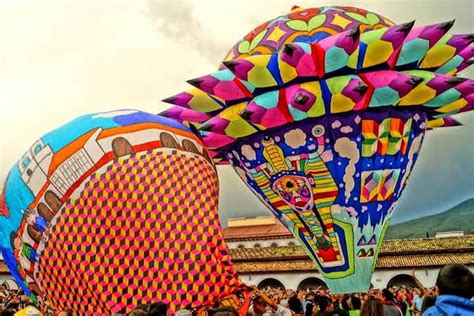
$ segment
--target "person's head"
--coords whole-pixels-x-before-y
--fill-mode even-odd
[[[267,304],[263,298],[259,296],[256,296],[253,301],[253,308],[255,313],[258,314],[264,314],[266,311]]]
[[[234,308],[230,307],[224,307],[222,306],[215,309],[209,310],[209,316],[237,316],[239,315],[237,311]],[[190,315],[180,315],[183,316],[192,316]]]
[[[351,310],[350,301],[351,297],[348,295],[344,295],[342,299],[341,305],[344,310],[349,311]]]
[[[384,314],[383,306],[381,302],[380,301],[376,299],[370,298],[362,305],[360,312],[360,316],[383,316]]]
[[[149,316],[166,316],[167,314],[167,306],[165,303],[161,302],[156,302],[158,303],[153,303],[148,306],[148,310],[147,311]]]
[[[324,296],[323,296],[319,298],[319,309],[321,312],[330,311],[332,308],[330,299]]]
[[[385,301],[389,301],[393,302],[394,301],[394,297],[392,293],[389,289],[386,288],[382,290],[382,296]]]
[[[462,297],[470,299],[473,295],[474,285],[474,278],[472,272],[466,267],[462,265],[458,264],[450,264],[443,267],[439,272],[436,284],[438,291],[439,295],[453,295]]]
[[[421,313],[423,313],[429,308],[435,305],[436,301],[436,296],[432,296],[428,295],[423,298],[421,309]]]
[[[58,316],[73,316],[77,315],[70,309],[66,309],[68,310],[65,310],[59,313]]]
[[[360,310],[361,308],[361,300],[358,296],[354,295],[351,297],[351,301],[352,307],[354,310]]]

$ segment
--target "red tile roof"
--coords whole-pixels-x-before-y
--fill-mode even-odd
[[[376,268],[380,269],[422,267],[437,267],[452,263],[458,263],[466,265],[474,265],[474,234],[461,237],[396,240],[388,240],[383,243],[377,262]],[[309,258],[300,246],[292,246],[290,247],[275,247],[231,249],[231,253],[234,265],[238,272],[243,273],[269,273],[299,271],[316,272],[316,266]]]
[[[275,224],[263,225],[247,226],[227,227],[223,229],[224,237],[226,241],[234,241],[257,240],[267,239],[288,238],[293,238],[293,236],[280,222]]]

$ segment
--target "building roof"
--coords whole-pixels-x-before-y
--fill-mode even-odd
[[[376,269],[382,269],[404,268],[421,267],[439,267],[451,263],[458,263],[466,265],[470,265],[474,264],[474,252],[469,253],[451,254],[433,256],[429,255],[392,256],[386,257],[380,256],[377,260]],[[233,265],[239,273],[266,273],[289,272],[317,272],[315,264],[309,259],[285,260],[257,261],[241,262],[234,260]]]
[[[377,262],[376,268],[383,269],[406,267],[437,267],[452,263],[458,263],[468,265],[474,264],[474,235],[465,235],[467,236],[438,239],[437,238],[419,239],[393,240],[384,241]],[[297,271],[316,271],[315,265],[306,254],[302,247],[298,246],[290,246],[286,247],[247,248],[239,249],[230,249],[234,264],[238,272],[243,273],[265,272],[269,273]]]
[[[377,262],[376,268],[381,269],[416,267],[437,267],[452,263],[458,263],[466,265],[474,265],[474,235],[464,235],[466,236],[438,239],[440,238],[394,240],[390,240],[384,241]],[[231,249],[231,254],[234,265],[238,272],[243,273],[267,273],[300,271],[315,272],[316,270],[315,264],[309,259],[302,247],[298,246],[288,246],[286,247],[275,247]],[[8,273],[8,269],[4,262],[0,262],[0,273]]]
[[[293,238],[293,235],[282,225],[278,223],[273,224],[265,225],[240,226],[232,227],[227,227],[223,229],[224,238],[228,242],[238,241],[257,240],[270,239]]]

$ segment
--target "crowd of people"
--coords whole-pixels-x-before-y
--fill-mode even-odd
[[[328,290],[321,288],[295,291],[276,288],[253,289],[252,303],[247,314],[249,316],[327,316],[331,315],[346,316],[405,316],[464,315],[474,315],[474,278],[472,273],[467,267],[456,264],[444,266],[440,271],[434,288],[429,289],[424,288],[414,275],[418,287],[393,287],[381,290],[372,289],[365,293],[339,294],[331,294]],[[46,314],[34,313],[35,308],[29,298],[20,290],[10,290],[4,287],[0,287],[0,316],[52,315],[52,312]],[[141,305],[127,315],[136,316],[165,316],[169,315],[167,304],[159,303]],[[227,307],[218,307],[207,311],[208,316],[238,316],[237,311]],[[176,316],[193,316],[193,312],[186,310],[181,310],[175,313]],[[71,311],[62,311],[59,316],[73,316],[78,315]],[[24,312],[30,307],[32,313]]]
[[[416,316],[421,315],[425,316],[444,315],[474,315],[474,278],[472,273],[467,267],[457,264],[452,264],[444,267],[440,270],[435,287],[428,289],[421,284],[413,273],[414,279],[418,287],[393,287],[380,290],[372,289],[365,293],[353,293],[349,295],[333,294],[324,289],[306,290],[295,291],[270,288],[255,291],[257,295],[248,314],[270,316],[289,316],[293,315],[310,316],[328,316],[332,315],[345,316]]]

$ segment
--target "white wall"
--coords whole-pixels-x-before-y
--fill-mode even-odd
[[[271,247],[272,243],[276,243],[278,247],[287,246],[288,246],[291,241],[294,245],[298,245],[298,243],[296,239],[290,238],[292,239],[286,238],[283,239],[262,240],[246,241],[239,241],[227,242],[228,248],[233,249],[238,248],[239,245],[244,245],[245,248],[254,248],[256,244],[259,244],[261,248],[262,247]]]
[[[269,273],[261,274],[255,273],[257,274],[240,274],[241,279],[246,283],[250,285],[257,285],[262,281],[268,278],[272,278],[279,281],[288,289],[297,289],[298,285],[306,278],[315,277],[324,281],[323,277],[318,273]],[[385,288],[391,279],[398,275],[404,274],[411,275],[411,269],[395,269],[391,270],[376,270],[373,275],[372,282],[373,286],[378,289]],[[434,287],[439,270],[439,268],[423,268],[416,270],[416,275],[420,282],[426,287]],[[470,266],[470,270],[474,272],[474,265]]]
[[[324,281],[322,277],[319,273],[273,273],[269,274],[240,274],[241,279],[247,284],[252,285],[258,285],[262,281],[268,278],[278,279],[285,287],[287,289],[296,289],[301,282],[307,278],[314,277],[318,278]]]

